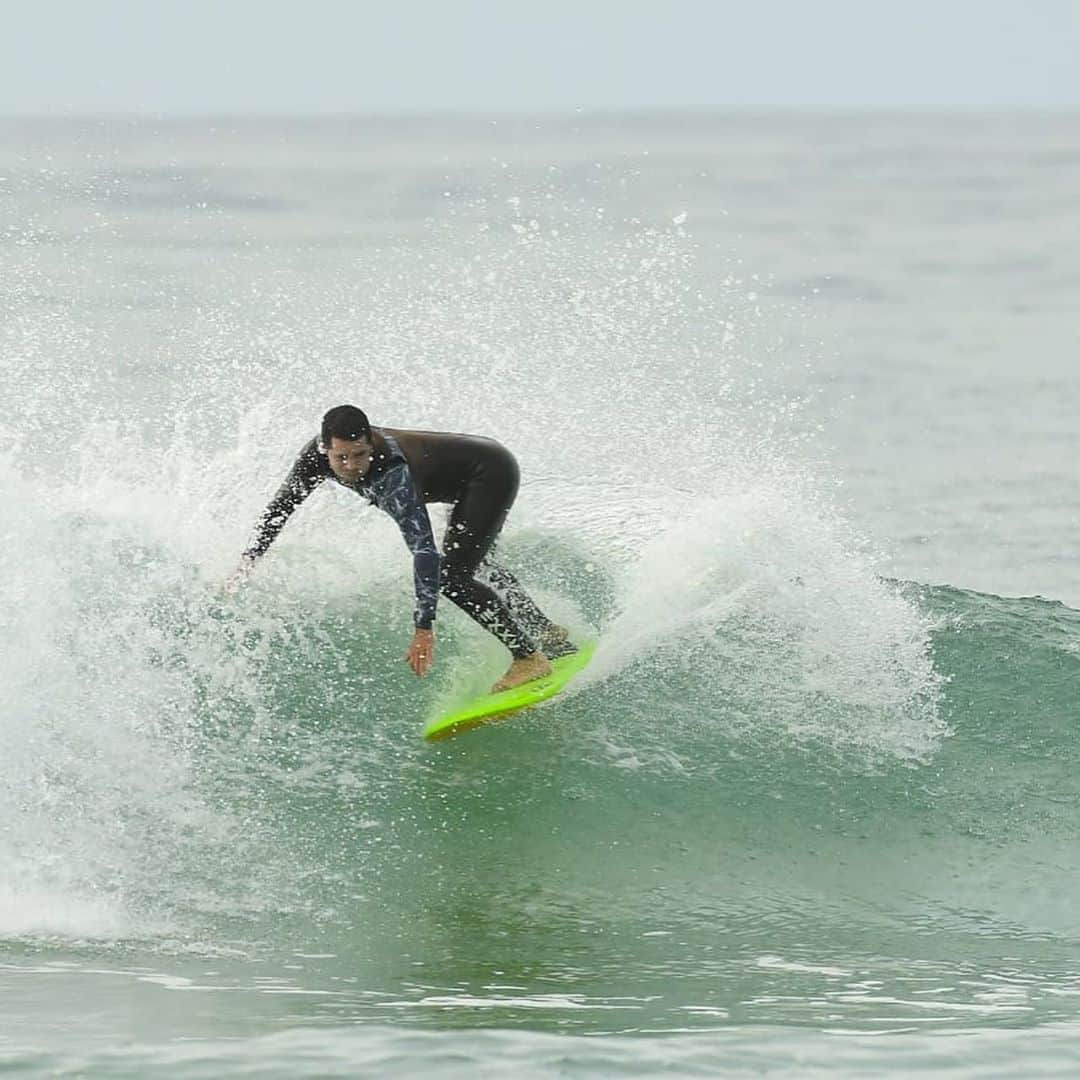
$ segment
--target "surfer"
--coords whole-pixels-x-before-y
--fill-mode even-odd
[[[344,404],[325,413],[319,436],[311,439],[301,450],[282,486],[260,517],[252,543],[243,554],[241,566],[225,586],[231,593],[273,542],[294,510],[325,480],[334,480],[392,516],[413,556],[415,594],[414,633],[405,657],[417,677],[425,675],[434,661],[434,621],[440,592],[502,642],[512,652],[511,666],[491,690],[495,693],[547,675],[551,670],[549,660],[575,651],[565,630],[546,617],[510,571],[492,561],[489,555],[516,495],[519,482],[518,464],[511,453],[496,441],[487,437],[372,427],[363,410]],[[426,503],[453,504],[441,554],[436,546]]]

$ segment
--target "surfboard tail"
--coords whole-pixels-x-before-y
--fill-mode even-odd
[[[588,665],[595,650],[596,641],[581,643],[576,651],[552,660],[552,672],[543,677],[496,694],[486,694],[432,719],[424,728],[423,736],[426,741],[438,741],[498,721],[555,696],[578,674]]]

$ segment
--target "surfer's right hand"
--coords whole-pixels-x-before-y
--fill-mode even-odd
[[[219,590],[223,595],[230,596],[236,594],[246,582],[251,570],[251,560],[244,560],[242,564],[235,570],[233,574],[222,583]]]

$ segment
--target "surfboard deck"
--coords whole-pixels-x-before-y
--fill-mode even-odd
[[[423,732],[424,740],[431,741],[445,739],[476,727],[497,721],[535,705],[556,695],[589,664],[595,650],[596,641],[581,643],[576,652],[551,661],[552,670],[549,675],[496,694],[487,694],[469,701],[429,721]]]

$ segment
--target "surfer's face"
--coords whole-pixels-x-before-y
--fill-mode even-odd
[[[330,445],[325,448],[331,469],[337,478],[347,483],[354,483],[366,475],[371,467],[373,451],[372,442],[363,439],[352,441],[335,437],[331,439]]]

